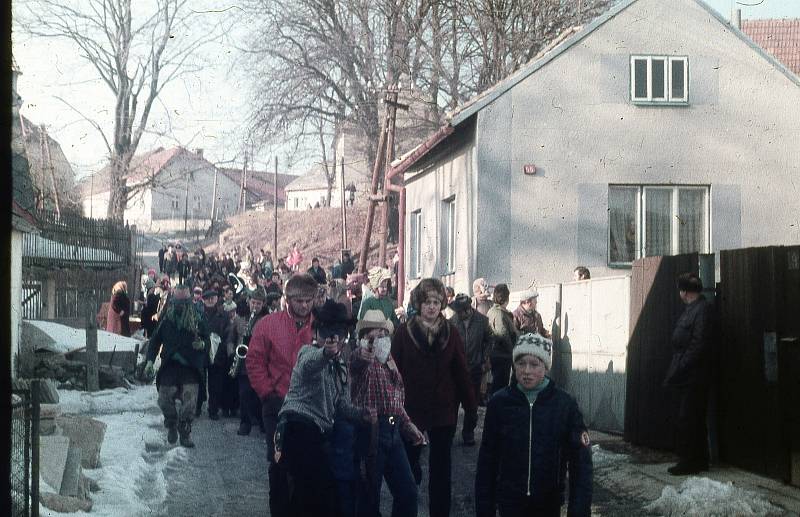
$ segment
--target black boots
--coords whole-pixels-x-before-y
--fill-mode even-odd
[[[169,444],[173,445],[177,442],[178,438],[178,432],[177,428],[175,424],[174,424],[166,426],[168,429],[167,440]]]
[[[677,476],[692,475],[697,474],[703,471],[708,471],[709,469],[708,462],[680,461],[677,464],[669,468],[668,471],[671,475]]]
[[[191,430],[191,423],[186,422],[182,422],[178,428],[178,432],[180,436],[180,445],[186,448],[193,448],[195,445],[190,436]]]
[[[238,431],[237,430],[237,435],[244,436],[246,436],[250,434],[251,428],[251,424],[245,422],[241,422]]]

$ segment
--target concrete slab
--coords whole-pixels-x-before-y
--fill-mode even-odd
[[[69,445],[70,439],[65,436],[53,435],[55,436],[42,436],[40,439],[40,472],[42,477],[49,486],[60,492],[69,451]]]
[[[99,464],[100,452],[106,429],[106,424],[86,416],[78,415],[64,415],[56,418],[56,422],[61,431],[64,436],[67,436],[73,441],[71,442],[82,450],[82,457],[81,466],[84,468],[97,468]]]
[[[40,502],[47,508],[62,513],[71,513],[80,511],[87,512],[91,511],[93,503],[88,499],[83,499],[55,494],[47,493],[40,493]]]
[[[56,404],[45,403],[40,405],[40,435],[50,435],[55,433],[56,429],[56,425],[55,418],[60,416],[60,407]]]

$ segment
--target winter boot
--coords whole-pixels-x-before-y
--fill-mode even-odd
[[[237,430],[237,435],[244,436],[246,436],[250,434],[251,428],[251,424],[245,422],[241,422],[238,431]]]
[[[178,438],[178,432],[176,424],[172,424],[167,426],[168,432],[167,436],[167,440],[169,444],[173,445],[177,442]]]
[[[178,431],[180,436],[180,445],[186,448],[191,448],[196,447],[190,436],[191,430],[191,423],[184,422],[179,425]]]
[[[216,410],[209,410],[209,411],[208,415],[210,420],[218,420],[220,419],[219,412]]]

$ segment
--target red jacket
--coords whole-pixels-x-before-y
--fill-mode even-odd
[[[256,325],[250,340],[245,364],[250,384],[262,401],[269,395],[275,394],[283,398],[287,394],[291,374],[301,347],[312,342],[311,317],[299,330],[295,323],[295,318],[287,311],[281,311],[262,318]]]
[[[462,341],[458,331],[445,319],[433,345],[429,345],[416,317],[412,317],[408,322],[400,326],[393,337],[391,352],[403,379],[405,390],[405,408],[410,418],[420,430],[428,430],[434,427],[457,425],[458,404],[462,403],[467,410],[476,408],[476,401],[470,382]]]

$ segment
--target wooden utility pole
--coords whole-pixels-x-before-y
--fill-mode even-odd
[[[368,198],[368,212],[364,235],[362,241],[358,270],[359,273],[366,273],[367,258],[369,253],[370,239],[374,218],[375,207],[376,203],[385,199],[384,196],[378,196],[377,192],[381,171],[385,169],[385,159],[387,147],[387,134],[390,127],[395,126],[393,121],[396,116],[397,100],[397,90],[391,87],[384,98],[387,108],[385,117],[381,127],[381,131],[373,171],[370,194]]]
[[[241,177],[240,180],[240,193],[238,211],[240,213],[244,212],[246,203],[246,180],[247,172],[248,158],[247,154],[245,154]]]
[[[210,217],[210,223],[208,232],[207,237],[213,236],[216,217],[217,205],[217,200],[218,178],[219,169],[216,166],[214,169],[214,177],[212,195],[212,201]]]
[[[388,101],[391,115],[390,124],[388,133],[384,176],[383,195],[383,203],[381,212],[379,258],[379,264],[381,268],[386,268],[386,254],[389,230],[389,225],[388,216],[389,212],[391,179],[388,174],[392,162],[394,158],[394,146],[396,130],[396,117],[397,109],[408,110],[409,106],[397,102],[400,89],[395,86],[393,98]]]
[[[345,192],[345,186],[344,175],[345,171],[344,166],[344,157],[339,158],[341,162],[340,173],[340,180],[339,184],[340,188],[341,217],[342,227],[342,250],[347,249],[347,232]],[[334,161],[334,168],[337,165]]]
[[[273,197],[274,205],[274,217],[273,240],[273,255],[272,259],[274,265],[277,265],[278,257],[278,185],[278,158],[276,154],[274,158],[274,199]]]
[[[188,234],[188,208],[189,186],[189,182],[191,174],[191,171],[186,171],[185,199],[184,222],[184,236],[186,237]]]

